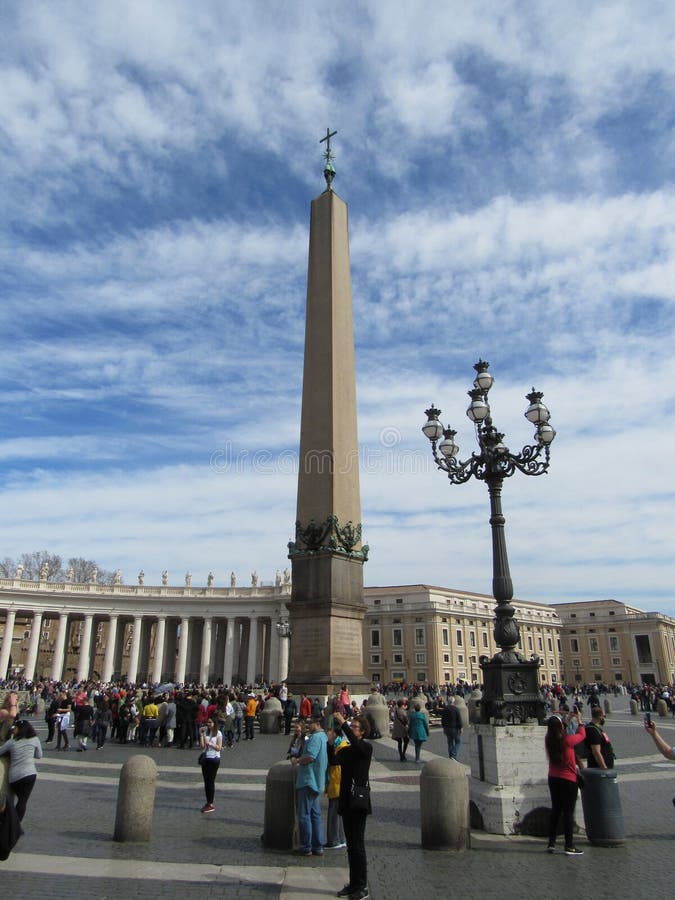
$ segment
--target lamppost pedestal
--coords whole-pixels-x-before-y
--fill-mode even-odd
[[[539,686],[539,659],[524,661],[515,658],[511,661],[503,661],[498,654],[492,660],[481,659],[484,687],[480,708],[481,712],[480,719],[483,724],[503,724],[507,722],[518,722],[525,723],[529,720],[534,720],[539,724],[543,723],[545,716],[545,709]]]
[[[550,814],[550,798],[547,781],[547,763],[541,726],[535,723],[500,726],[480,724],[472,726],[469,737],[471,774],[469,786],[471,828],[493,834],[547,836]],[[580,809],[581,804],[577,804],[576,826],[584,828]]]

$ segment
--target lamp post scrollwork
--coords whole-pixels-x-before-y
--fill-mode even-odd
[[[550,414],[543,402],[543,394],[533,389],[526,397],[529,403],[524,415],[535,426],[535,444],[525,446],[517,453],[512,453],[504,443],[504,434],[498,431],[493,422],[488,394],[494,382],[487,362],[480,360],[474,366],[476,373],[473,388],[468,392],[470,403],[466,413],[474,423],[479,450],[463,461],[458,460],[459,448],[455,440],[457,432],[451,428],[445,428],[440,420],[441,410],[433,406],[426,410],[427,421],[421,430],[431,443],[434,462],[445,473],[452,484],[464,484],[473,477],[487,484],[490,500],[490,521],[492,536],[493,574],[493,594],[497,604],[495,610],[494,639],[500,649],[491,660],[482,656],[480,662],[484,678],[484,693],[481,705],[481,720],[485,722],[522,721],[533,717],[543,722],[543,705],[539,693],[538,675],[539,659],[525,661],[516,648],[520,642],[520,633],[512,605],[513,589],[509,568],[505,537],[505,518],[502,511],[501,496],[503,481],[517,470],[528,476],[537,476],[547,472],[550,460],[550,445],[556,433],[549,423]]]

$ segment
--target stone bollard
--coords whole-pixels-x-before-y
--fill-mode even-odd
[[[264,710],[259,714],[260,730],[260,734],[279,734],[281,731],[281,725],[283,713],[280,699],[273,697],[265,701]]]
[[[612,707],[611,702],[609,698],[605,698],[603,702],[603,706],[605,714],[606,715],[611,715],[612,711]]]
[[[656,702],[656,712],[659,717],[663,718],[667,717],[668,708],[665,699],[658,699]]]
[[[454,759],[435,758],[424,765],[420,777],[421,840],[423,849],[462,850],[470,847],[469,798],[468,770]]]
[[[469,712],[464,697],[460,695],[456,695],[454,699],[454,704],[459,711],[461,716],[462,728],[464,729],[468,728],[469,722]]]
[[[365,715],[371,727],[371,738],[378,733],[381,737],[389,737],[389,709],[385,697],[376,690],[370,693],[365,709]]]
[[[637,716],[638,714],[638,704],[636,700],[631,699],[629,703],[630,710],[630,714],[633,716]]]
[[[152,825],[157,774],[157,767],[153,759],[146,755],[134,755],[122,767],[119,784],[115,826],[113,840],[121,842],[148,842],[151,838]]]
[[[272,765],[267,774],[265,792],[264,828],[261,840],[266,848],[284,851],[289,851],[293,849],[293,839],[295,823],[295,775],[292,764],[286,760]]]
[[[478,688],[472,691],[467,704],[468,719],[471,724],[480,724],[480,705],[482,698],[482,693]]]

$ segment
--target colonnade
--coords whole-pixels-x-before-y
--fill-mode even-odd
[[[279,635],[278,623],[287,613],[277,587],[265,598],[256,597],[256,604],[244,603],[241,596],[209,602],[204,610],[194,603],[167,603],[166,598],[157,598],[159,609],[153,610],[146,597],[143,609],[127,602],[127,609],[105,609],[106,599],[96,595],[88,608],[83,608],[82,599],[71,608],[61,602],[56,609],[43,602],[40,608],[27,608],[18,597],[17,602],[2,608],[4,597],[0,597],[0,622],[4,619],[4,630],[0,648],[0,679],[4,677],[9,667],[30,681],[47,676],[56,681],[96,679],[105,682],[122,680],[133,683],[255,683],[261,681],[278,681],[287,676],[289,639]]]

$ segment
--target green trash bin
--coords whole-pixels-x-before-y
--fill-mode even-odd
[[[586,768],[582,772],[582,785],[581,794],[585,827],[588,839],[593,845],[606,846],[618,846],[625,842],[625,829],[616,771],[612,769]]]

